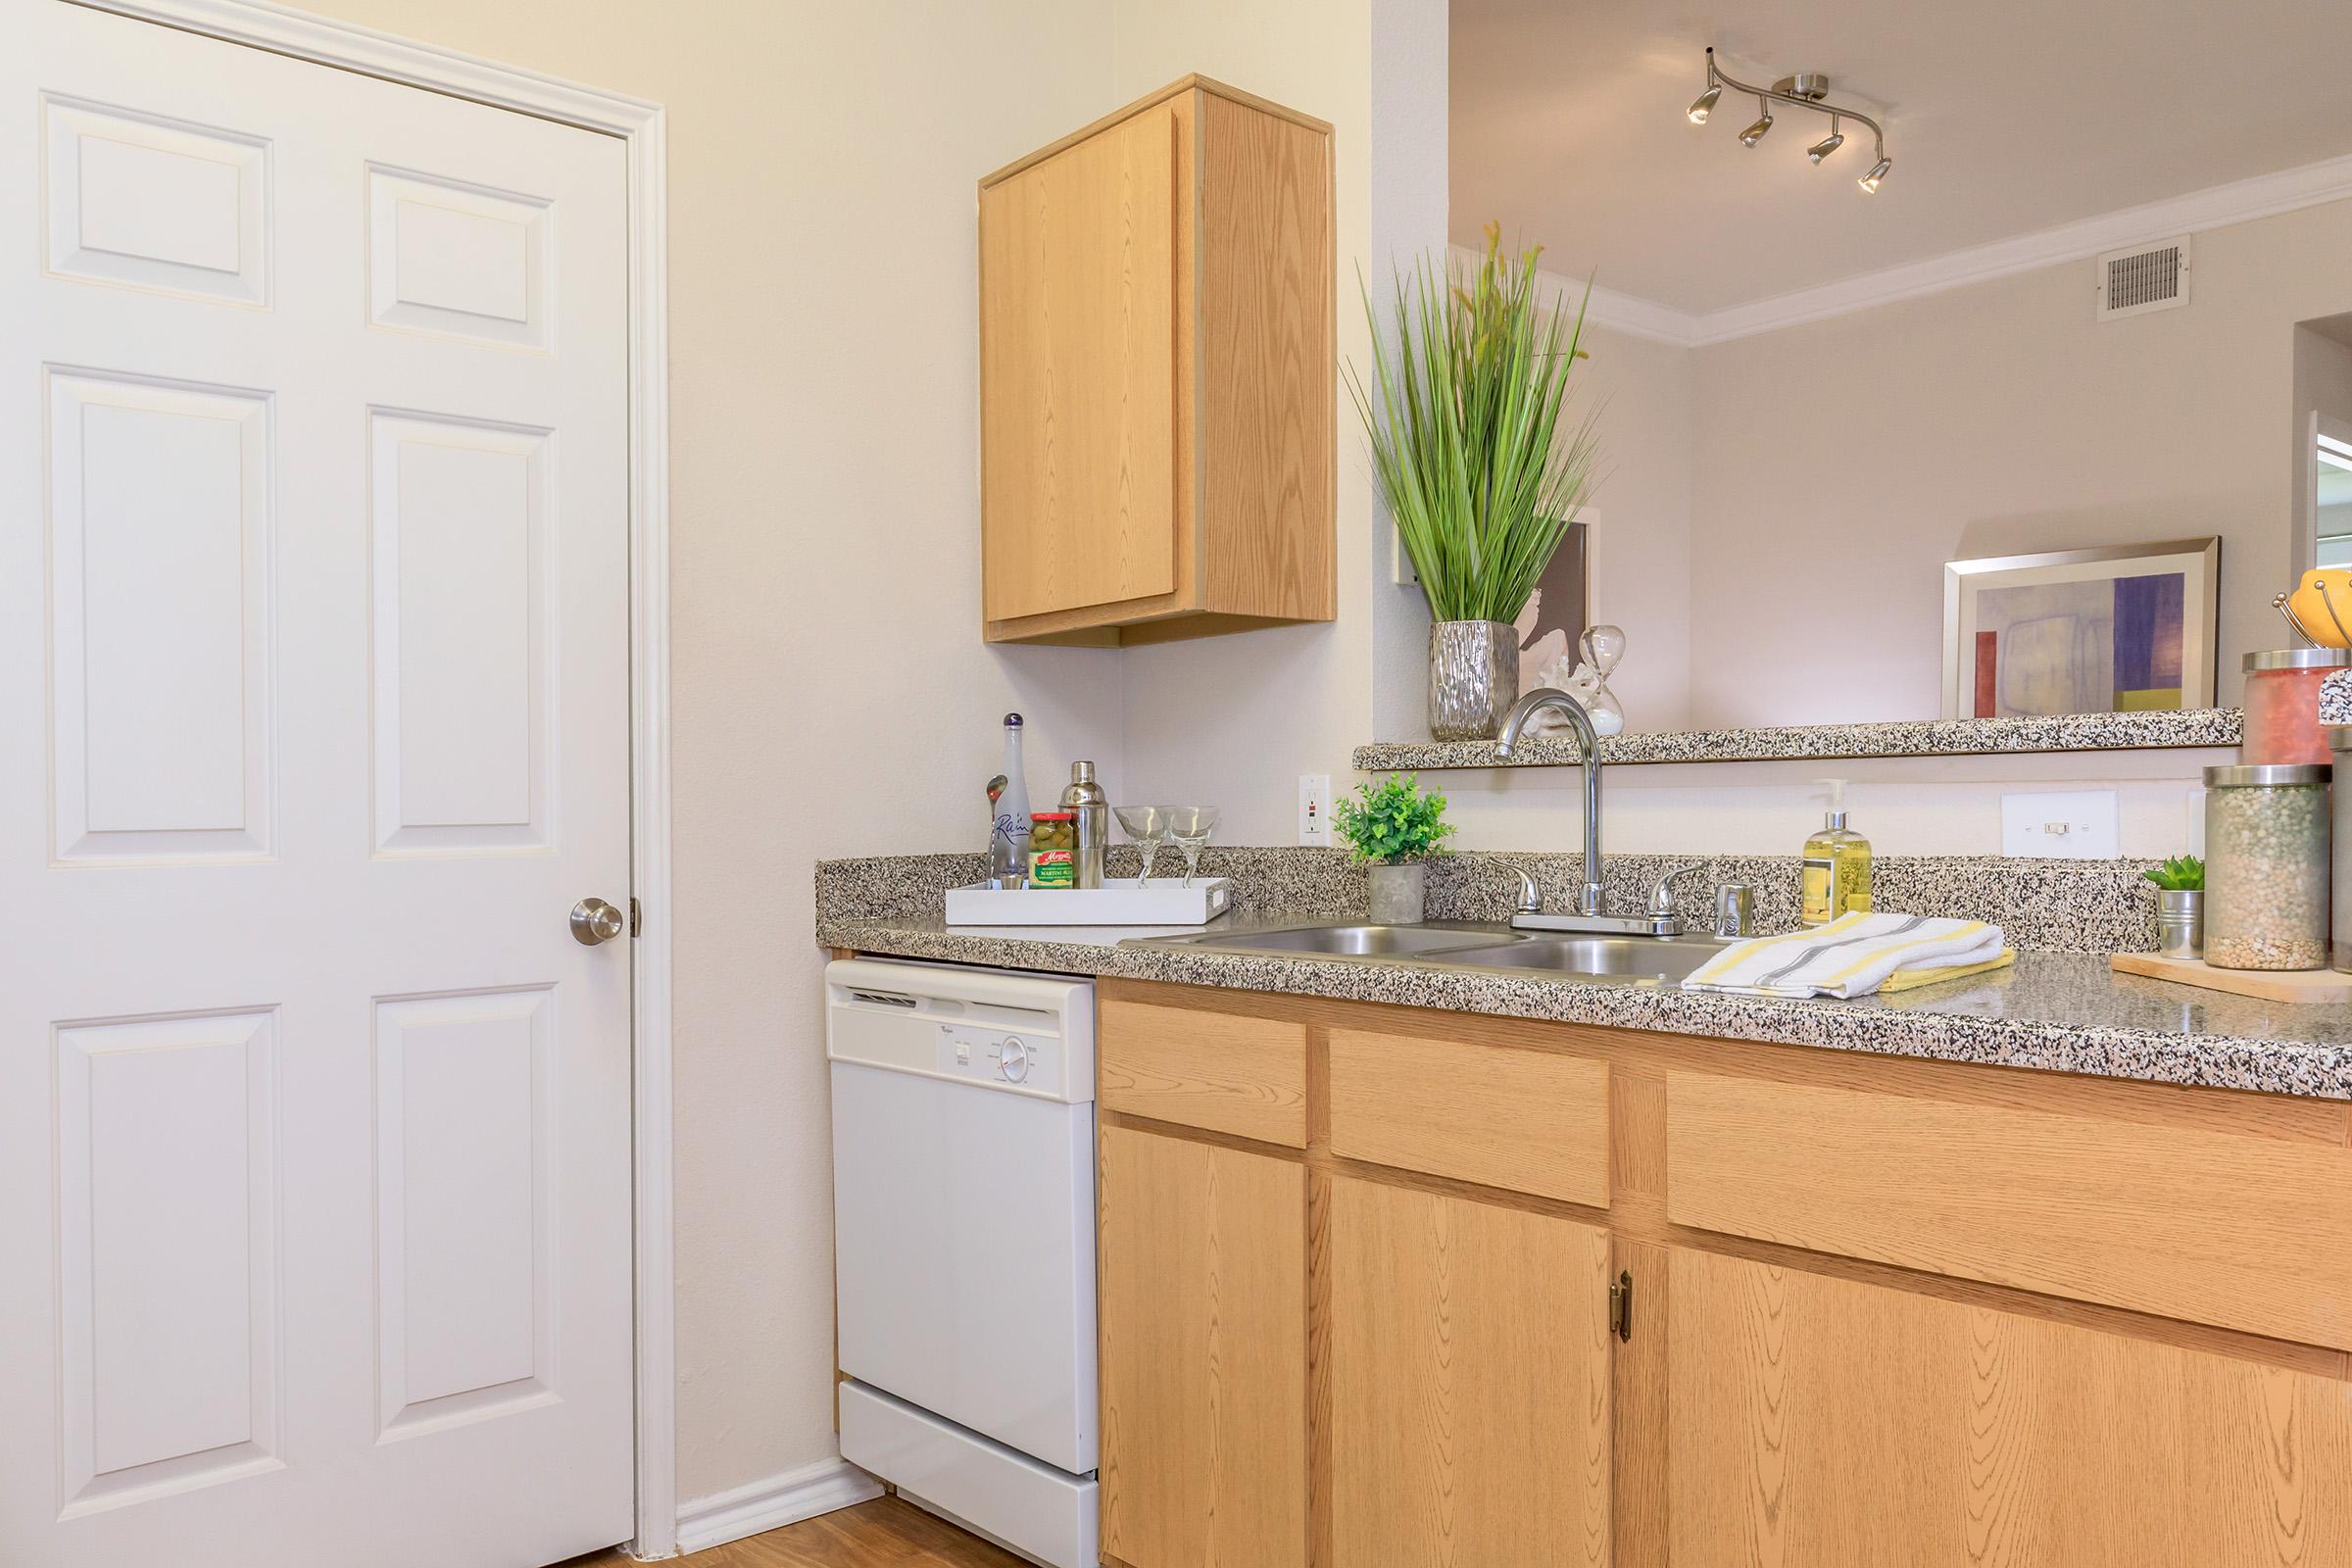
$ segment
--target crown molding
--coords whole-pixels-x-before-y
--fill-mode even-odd
[[[2352,197],[2352,155],[2205,189],[1887,269],[1710,312],[1695,313],[1595,286],[1587,313],[1590,322],[1654,340],[1695,348],[1781,329],[2180,235],[2228,226]],[[1579,281],[1547,273],[1543,276],[1554,298],[1583,291]]]

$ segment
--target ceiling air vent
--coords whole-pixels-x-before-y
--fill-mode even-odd
[[[2185,237],[2106,253],[2098,258],[2097,318],[2103,320],[2187,305],[2191,241]]]

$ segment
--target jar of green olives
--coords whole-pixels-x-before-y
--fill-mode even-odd
[[[1028,850],[1029,874],[1028,885],[1031,889],[1074,889],[1077,884],[1077,829],[1074,811],[1049,811],[1033,813]]]

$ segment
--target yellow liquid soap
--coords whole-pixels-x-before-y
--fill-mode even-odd
[[[1869,912],[1872,908],[1872,851],[1869,841],[1846,827],[1846,812],[1837,808],[1838,789],[1833,788],[1833,808],[1828,812],[1824,828],[1805,842],[1800,873],[1800,922],[1806,926],[1820,926],[1850,912]]]

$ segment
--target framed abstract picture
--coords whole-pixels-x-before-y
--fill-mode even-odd
[[[1944,578],[1943,718],[2003,717],[2211,707],[2215,688],[2219,538],[1970,560],[1946,564]]]

